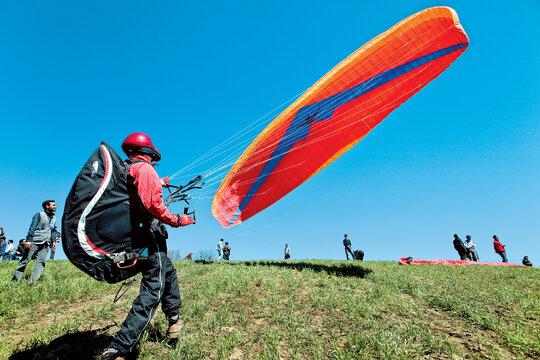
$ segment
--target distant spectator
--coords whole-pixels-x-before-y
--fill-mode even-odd
[[[5,248],[7,245],[7,243],[5,233],[3,227],[0,227],[0,257],[3,257],[5,249]]]
[[[4,256],[3,254],[2,260],[9,261],[13,260],[15,253],[15,249],[12,238],[10,239],[5,249]]]
[[[222,260],[223,258],[223,238],[222,240],[221,238],[216,247],[216,251],[218,252],[218,260]]]
[[[192,260],[192,257],[194,253],[192,252],[188,253],[185,257],[184,260]]]
[[[287,243],[286,245],[285,243],[284,258],[286,260],[290,258],[290,248]]]
[[[523,265],[532,267],[533,266],[532,262],[528,259],[528,256],[524,256],[523,261],[522,259],[522,263]]]
[[[355,255],[352,253],[351,246],[351,242],[346,233],[344,236],[343,245],[345,249],[346,259],[349,260],[349,253],[352,257],[352,261],[353,260],[355,259]]]
[[[454,238],[453,243],[454,248],[455,248],[459,255],[461,260],[467,260],[467,252],[464,244],[457,234],[454,234]]]
[[[6,242],[6,238],[4,235],[4,233],[3,228],[0,228],[1,232],[0,239],[0,257],[3,257],[5,248],[7,244]]]
[[[364,252],[361,250],[355,250],[354,253],[355,259],[358,260],[363,261],[364,256]]]
[[[474,243],[473,243],[470,235],[467,235],[466,238],[466,242],[464,245],[467,250],[467,254],[470,260],[473,261],[477,262],[479,259],[476,249],[476,247]]]
[[[50,247],[56,247],[56,243],[52,241],[56,238],[55,225],[56,219],[54,215],[56,208],[56,204],[54,200],[46,200],[42,204],[44,211],[36,213],[32,220],[24,246],[29,249],[28,253],[22,257],[15,270],[12,281],[19,281],[23,275],[26,267],[31,258],[37,253],[37,260],[31,275],[30,282],[37,282],[41,276],[45,266],[47,253]]]
[[[495,252],[501,256],[502,260],[504,263],[508,262],[507,256],[505,248],[505,245],[502,245],[499,240],[497,235],[493,235],[494,242],[493,243]]]
[[[225,246],[223,248],[223,256],[225,260],[229,260],[231,249],[227,242],[225,242]]]
[[[60,243],[61,239],[61,234],[57,232],[56,235],[55,241],[56,245],[52,248],[51,247],[51,251],[50,260],[54,260],[55,254],[55,250],[59,243]],[[55,229],[56,231],[56,228]]]
[[[21,258],[25,255],[24,254],[28,252],[28,249],[24,247],[25,239],[21,239],[15,251],[15,259],[19,260]]]

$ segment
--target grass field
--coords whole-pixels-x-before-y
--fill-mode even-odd
[[[410,359],[415,358],[454,359],[540,359],[540,273],[539,269],[477,266],[459,267],[440,265],[402,266],[392,262],[305,261],[277,261],[196,263],[191,261],[176,262],[183,303],[181,313],[184,329],[178,342],[169,342],[165,337],[168,323],[160,309],[142,339],[134,357],[141,359]],[[97,282],[65,261],[49,261],[39,284],[29,286],[28,281],[10,282],[16,262],[0,262],[0,359],[98,359],[125,317],[138,291],[138,281],[116,305],[112,301],[119,286]],[[29,275],[33,266],[31,261],[25,277]]]

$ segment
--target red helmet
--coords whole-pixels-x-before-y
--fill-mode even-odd
[[[145,134],[141,133],[133,133],[128,136],[124,141],[121,146],[122,149],[126,155],[130,156],[133,154],[142,154],[147,155],[151,157],[153,161],[158,161],[161,159],[161,155],[153,145],[151,141],[150,137]]]

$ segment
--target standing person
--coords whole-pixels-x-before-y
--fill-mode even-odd
[[[290,249],[288,245],[289,244],[285,244],[284,257],[285,261],[286,260],[290,258]]]
[[[50,260],[54,260],[55,253],[55,249],[58,245],[60,242],[61,238],[61,234],[57,232],[56,234],[56,238],[55,240],[56,246],[53,248],[51,250]]]
[[[460,257],[460,260],[467,260],[467,251],[463,242],[459,237],[457,234],[454,234],[453,246],[458,253]]]
[[[1,248],[4,244],[6,240],[4,229],[4,228],[0,226],[0,246]]]
[[[6,237],[4,235],[3,228],[0,228],[2,231],[0,237],[0,256],[1,258],[4,254],[4,250],[7,244],[6,241]]]
[[[227,242],[225,242],[225,246],[223,248],[223,255],[225,260],[229,260],[231,249]]]
[[[0,226],[0,256],[4,256],[5,247],[7,246],[6,238],[4,230],[4,228]]]
[[[12,239],[10,239],[5,249],[4,255],[2,259],[2,260],[9,261],[13,260],[13,259],[15,252],[14,244]]]
[[[167,335],[168,339],[176,339],[180,335],[181,325],[179,318],[179,310],[181,302],[176,271],[171,261],[167,256],[167,233],[163,224],[174,227],[185,226],[196,222],[187,215],[174,214],[166,207],[162,198],[162,183],[152,164],[160,160],[162,155],[156,150],[147,134],[135,133],[128,136],[122,144],[122,149],[129,158],[128,189],[130,196],[130,206],[134,209],[132,223],[143,224],[133,232],[134,241],[148,249],[148,259],[141,261],[141,273],[142,277],[139,296],[133,301],[132,307],[126,318],[107,349],[102,355],[103,360],[121,359],[133,349],[155,313],[160,302],[169,323]]]
[[[493,235],[494,242],[493,243],[495,252],[501,256],[502,260],[504,263],[508,262],[507,256],[505,248],[505,245],[502,245],[499,240],[497,235]]]
[[[223,258],[223,238],[222,240],[221,238],[216,247],[216,251],[218,252],[218,260],[222,260]]]
[[[351,261],[355,259],[355,255],[352,253],[351,246],[351,242],[346,233],[344,236],[343,245],[345,249],[346,259],[349,260],[349,253],[352,257]]]
[[[467,235],[466,238],[465,248],[466,248],[471,261],[473,261],[477,262],[479,259],[476,249],[476,247],[474,243],[473,243],[470,235]]]
[[[24,246],[29,249],[28,253],[22,257],[15,270],[12,281],[19,281],[23,275],[28,262],[32,259],[34,255],[37,255],[37,260],[31,275],[30,282],[37,282],[41,276],[45,266],[46,258],[48,251],[50,247],[56,247],[56,243],[52,243],[56,236],[54,229],[56,220],[54,214],[56,210],[56,204],[54,200],[47,200],[42,203],[44,211],[36,213],[33,218],[25,241]]]

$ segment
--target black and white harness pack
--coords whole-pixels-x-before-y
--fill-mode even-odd
[[[99,281],[114,283],[121,281],[133,276],[139,272],[137,260],[141,258],[142,248],[134,249],[133,229],[138,224],[132,224],[134,217],[130,208],[130,199],[128,179],[128,172],[130,163],[123,161],[113,149],[103,141],[100,147],[94,151],[78,175],[66,200],[62,222],[62,240],[64,252],[72,263],[81,270]]]

